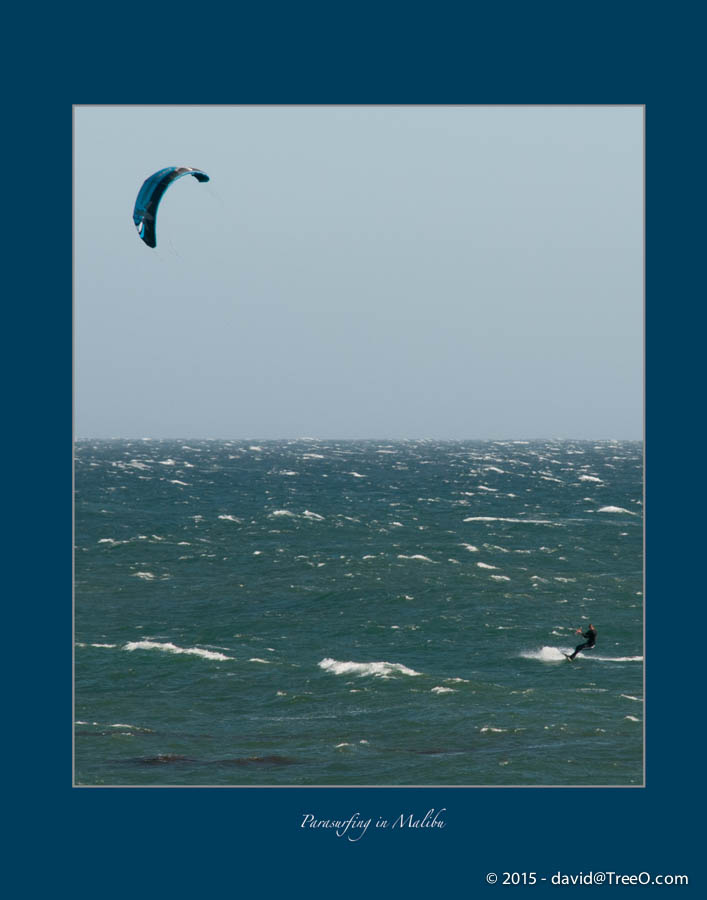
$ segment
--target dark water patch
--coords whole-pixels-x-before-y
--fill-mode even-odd
[[[186,763],[194,764],[197,761],[192,758],[177,754],[159,754],[156,756],[134,758],[126,761],[127,763],[145,766],[159,766]]]
[[[270,755],[266,756],[254,756],[242,758],[226,759],[215,762],[216,765],[251,766],[284,766],[297,764],[299,761],[290,757],[278,755]]]
[[[131,758],[122,762],[129,765],[148,766],[161,766],[187,764],[201,766],[284,766],[297,764],[299,761],[293,758],[281,755],[274,755],[256,756],[210,760],[198,759],[184,755],[167,753],[150,756]]]

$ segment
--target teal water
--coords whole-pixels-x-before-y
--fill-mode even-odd
[[[88,785],[640,785],[643,781],[643,601],[642,444],[633,442],[345,442],[303,440],[257,443],[230,441],[78,441],[75,456],[75,784]],[[569,664],[562,654],[581,640],[573,632],[591,621],[598,630],[597,647]]]

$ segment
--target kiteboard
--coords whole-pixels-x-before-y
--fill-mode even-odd
[[[574,661],[571,656],[567,654],[563,654],[569,662],[570,661]]]

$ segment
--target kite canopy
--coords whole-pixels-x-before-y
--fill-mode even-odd
[[[192,167],[179,167],[171,166],[160,170],[145,180],[137,196],[133,214],[133,220],[137,228],[140,238],[150,247],[156,247],[156,217],[159,204],[168,187],[175,181],[185,175],[192,175],[200,182],[209,182],[209,176],[202,171]]]

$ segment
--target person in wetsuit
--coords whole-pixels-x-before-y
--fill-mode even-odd
[[[576,629],[576,633],[580,633],[586,640],[585,642],[577,646],[572,654],[566,657],[570,660],[574,660],[577,654],[583,650],[590,649],[595,647],[597,631],[591,623],[589,625],[588,631],[584,633],[581,632],[581,628]]]

